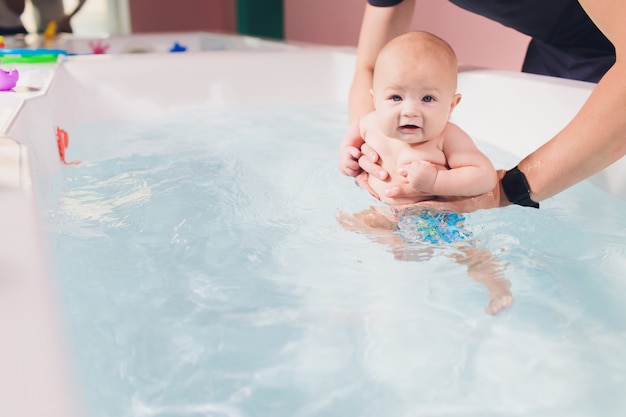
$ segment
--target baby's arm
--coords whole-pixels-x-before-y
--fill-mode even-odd
[[[443,150],[446,157],[449,169],[447,170],[425,161],[415,161],[411,163],[407,171],[407,178],[412,187],[418,191],[440,196],[473,196],[482,194],[493,190],[497,182],[496,170],[491,162],[476,146],[470,137],[464,131],[454,124],[449,123],[444,133]]]

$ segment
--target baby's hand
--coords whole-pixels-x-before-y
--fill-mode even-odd
[[[339,152],[339,169],[344,175],[353,176],[357,176],[361,171],[358,160],[361,155],[361,151],[353,146],[341,146]]]
[[[359,121],[357,120],[352,122],[344,135],[339,148],[339,170],[345,175],[352,176],[356,176],[362,171],[358,161],[362,154],[360,149],[364,142],[359,127]]]
[[[406,171],[407,175],[407,179],[411,187],[417,191],[424,193],[432,193],[437,175],[438,171],[437,167],[433,164],[427,161],[413,161],[408,167]]]

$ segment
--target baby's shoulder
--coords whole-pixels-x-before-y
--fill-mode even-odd
[[[456,124],[452,122],[447,122],[447,123],[443,131],[444,135],[461,135],[469,137],[469,135],[461,127]]]
[[[442,134],[443,142],[458,141],[472,141],[471,136],[467,132],[457,125],[451,122],[448,122]]]

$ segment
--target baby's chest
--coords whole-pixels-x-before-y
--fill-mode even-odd
[[[393,163],[398,167],[407,165],[414,161],[419,161],[423,160],[438,165],[446,166],[447,164],[445,156],[442,150],[434,146],[432,147],[425,147],[421,148],[407,147],[404,149],[399,150],[395,153],[396,159]]]

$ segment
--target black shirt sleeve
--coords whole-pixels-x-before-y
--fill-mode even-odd
[[[526,72],[597,82],[615,61],[615,51],[613,46],[591,20],[577,0],[449,0],[454,4],[472,12],[479,14],[532,37],[526,56],[522,70]]]
[[[402,2],[404,0],[367,0],[370,5],[374,6],[383,7],[387,7],[396,5]]]

